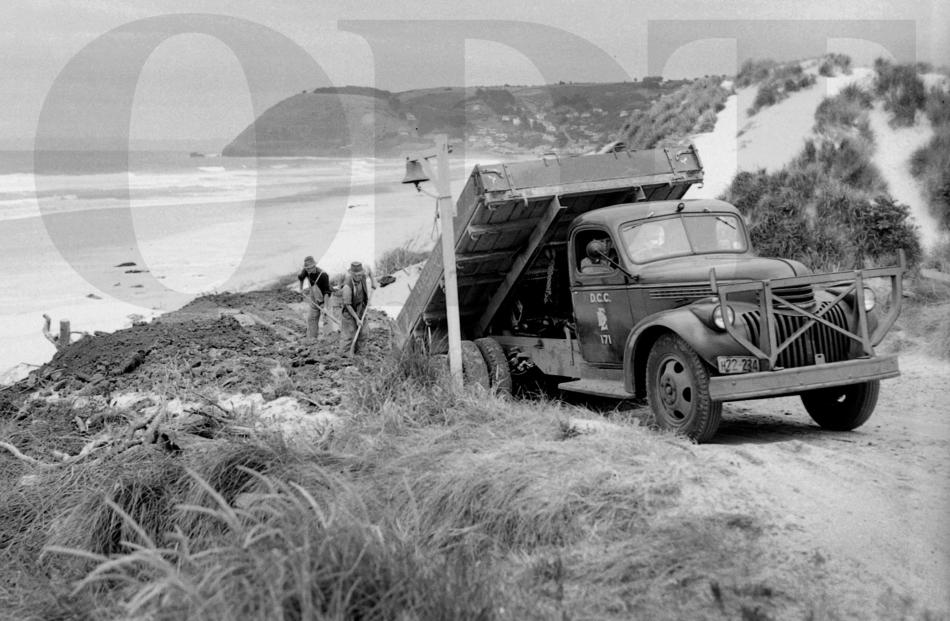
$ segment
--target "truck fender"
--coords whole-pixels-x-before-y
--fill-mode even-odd
[[[748,351],[727,333],[718,331],[707,325],[701,320],[687,307],[682,307],[649,317],[636,324],[627,337],[623,354],[624,384],[625,390],[638,396],[645,395],[645,376],[647,359],[654,343],[661,334],[674,333],[680,337],[708,364],[715,368],[717,355],[748,355]]]

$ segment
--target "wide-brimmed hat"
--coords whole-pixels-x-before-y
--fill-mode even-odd
[[[307,256],[304,260],[304,266],[305,268],[316,267],[316,263],[313,257],[311,256]]]
[[[350,264],[349,272],[354,273],[360,273],[364,272],[362,263],[358,261],[355,261]]]

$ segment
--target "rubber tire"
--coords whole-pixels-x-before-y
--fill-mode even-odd
[[[657,339],[648,356],[646,374],[647,397],[657,427],[685,436],[699,443],[710,440],[718,429],[721,419],[722,403],[711,400],[708,392],[709,373],[703,361],[683,339],[674,334],[664,334]]]
[[[475,385],[480,386],[486,390],[490,390],[490,383],[488,367],[477,345],[473,341],[463,340],[461,344],[463,383],[466,385]]]
[[[813,420],[823,429],[835,431],[850,431],[864,424],[874,411],[880,391],[880,380],[875,380],[867,382],[815,390],[800,394],[803,405]]]
[[[499,394],[512,395],[512,380],[507,357],[501,345],[494,339],[490,337],[485,337],[474,340],[487,366],[491,388]]]

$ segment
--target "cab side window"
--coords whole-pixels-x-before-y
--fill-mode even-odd
[[[575,236],[574,249],[575,258],[578,262],[577,269],[580,274],[606,274],[614,271],[617,260],[617,253],[609,236],[606,232],[597,230],[581,231]]]

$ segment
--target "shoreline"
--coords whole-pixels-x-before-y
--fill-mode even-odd
[[[348,191],[318,190],[261,199],[261,210],[242,202],[212,203],[199,206],[183,204],[133,210],[137,247],[129,248],[113,242],[104,224],[89,228],[89,222],[109,220],[90,217],[90,211],[55,216],[68,229],[89,229],[76,235],[77,245],[64,254],[51,239],[45,221],[38,217],[0,221],[2,236],[16,241],[0,251],[0,261],[9,273],[3,280],[7,293],[0,304],[0,385],[12,383],[53,358],[57,350],[42,334],[43,314],[51,316],[54,335],[60,320],[70,320],[73,332],[114,332],[178,309],[202,295],[225,292],[243,292],[279,287],[283,279],[299,271],[304,256],[315,255],[321,268],[330,273],[341,271],[354,259],[373,267],[381,253],[404,244],[426,243],[435,207],[431,198],[406,189],[400,193],[397,181],[369,183],[356,179]],[[453,192],[459,193],[470,170],[468,161],[453,166]],[[393,177],[396,162],[389,162],[361,175]]]

